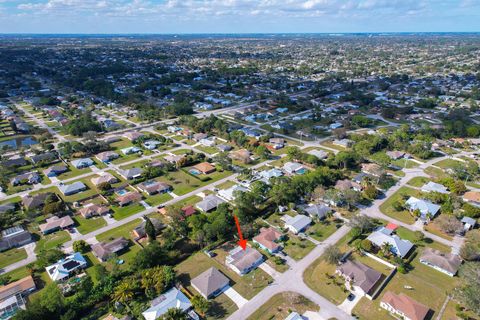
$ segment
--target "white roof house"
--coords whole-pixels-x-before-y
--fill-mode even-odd
[[[421,189],[422,192],[428,192],[426,193],[433,192],[437,192],[443,194],[448,194],[450,193],[446,187],[440,184],[430,181],[422,186]]]
[[[287,320],[303,320],[306,318],[304,318],[299,314],[296,312],[292,312],[287,316],[288,317],[284,319]]]
[[[151,302],[151,306],[145,311],[142,314],[145,320],[156,320],[168,311],[169,309],[176,308],[183,310],[185,312],[193,306],[190,301],[179,289],[173,288],[156,298]]]
[[[78,252],[76,252],[60,260],[56,263],[47,267],[46,268],[47,273],[53,281],[60,281],[69,278],[72,273],[76,270],[85,268],[87,266],[87,262],[83,256]]]
[[[267,184],[271,178],[276,177],[278,178],[279,177],[283,176],[283,172],[280,170],[276,168],[271,168],[273,169],[265,170],[260,172],[259,175],[262,179],[260,179],[266,182]]]
[[[299,173],[304,173],[306,169],[304,167],[302,164],[295,162],[288,162],[284,164],[283,168],[286,172],[290,174]]]
[[[282,219],[283,219],[285,223],[285,227],[295,234],[297,234],[303,231],[304,230],[311,224],[312,220],[310,217],[303,215],[299,214],[293,217],[292,217],[288,215],[283,216]]]
[[[89,158],[84,158],[80,159],[72,160],[71,163],[75,168],[83,168],[88,167],[94,164],[94,161]]]
[[[307,152],[308,154],[313,155],[322,160],[328,157],[328,152],[327,152],[323,150],[318,150],[314,149]]]
[[[394,255],[399,256],[403,258],[409,253],[413,246],[413,245],[410,241],[402,239],[396,235],[392,235],[392,230],[381,227],[369,235],[367,239],[371,241],[375,246],[380,247],[386,243],[390,244],[391,248],[390,250]]]
[[[427,220],[435,217],[439,211],[441,207],[440,205],[433,204],[432,202],[425,200],[419,199],[414,197],[410,197],[405,203],[408,208],[412,211],[419,210],[421,214],[420,219],[425,220]]]
[[[235,198],[235,193],[236,191],[241,192],[246,192],[249,190],[248,189],[242,186],[238,185],[235,185],[227,189],[221,190],[218,193],[219,196],[224,199],[228,201],[233,201]]]

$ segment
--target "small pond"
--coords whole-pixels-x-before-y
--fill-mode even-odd
[[[1,150],[5,147],[3,146],[8,146],[10,150],[11,149],[18,149],[22,147],[29,146],[33,145],[38,143],[38,141],[34,139],[35,138],[31,136],[27,136],[25,137],[19,137],[6,140],[0,142],[0,150]]]

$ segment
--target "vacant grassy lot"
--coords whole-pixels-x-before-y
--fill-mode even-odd
[[[172,199],[172,196],[167,193],[160,193],[155,195],[149,196],[146,197],[145,202],[151,206],[156,206],[161,204],[167,201]]]
[[[326,220],[319,222],[316,223],[308,228],[306,233],[310,236],[316,240],[321,241],[323,241],[336,231],[340,226],[341,228],[341,221],[337,222],[332,219],[326,219]]]
[[[39,241],[37,242],[35,250],[36,254],[42,250],[46,250],[50,249],[55,248],[66,242],[70,240],[71,238],[68,232],[66,231],[59,231],[46,235],[42,235]]]
[[[287,255],[296,260],[299,260],[306,256],[310,251],[314,249],[315,245],[311,241],[304,239],[298,237],[291,234],[288,235],[288,240],[284,242],[284,251]]]
[[[113,217],[117,220],[121,220],[139,212],[146,209],[141,204],[137,203],[135,203],[122,207],[116,206],[112,206],[113,213]]]
[[[420,177],[415,177],[411,179],[411,180],[406,183],[409,185],[415,187],[421,187],[426,183],[427,183],[432,179],[430,179],[426,177],[422,177],[418,176]]]
[[[448,173],[447,175],[442,169],[431,166],[430,166],[425,169],[424,168],[424,172],[433,177],[437,178],[441,178],[448,177]]]
[[[459,161],[451,159],[445,159],[438,162],[434,163],[434,165],[439,167],[443,169],[451,168],[460,164],[461,165],[465,165],[465,164]]]
[[[207,176],[211,179],[205,181],[201,181],[180,170],[178,171],[170,172],[167,176],[163,176],[158,179],[161,181],[170,184],[173,188],[173,192],[178,195],[183,195],[209,184],[229,176],[233,173],[230,171],[225,171],[221,172],[217,171],[210,174]]]
[[[2,252],[0,252],[0,269],[9,265],[27,258],[27,254],[25,249],[21,248],[15,248]]]
[[[123,237],[127,239],[131,239],[131,235],[130,232],[137,226],[142,222],[142,219],[136,219],[119,227],[111,229],[107,231],[96,236],[97,241],[107,241],[112,240],[119,237]]]
[[[404,196],[411,196],[420,197],[421,193],[417,190],[406,187],[402,187],[391,196],[383,203],[379,207],[380,211],[386,215],[392,218],[412,225],[415,221],[414,217],[410,214],[408,210],[396,211],[393,206],[396,201],[400,201],[403,205],[406,200],[403,200]]]
[[[401,238],[405,240],[408,240],[415,244],[418,247],[422,248],[426,246],[431,247],[437,250],[444,252],[450,252],[451,248],[450,247],[440,243],[436,242],[431,239],[426,237],[420,242],[415,242],[415,236],[414,231],[412,231],[408,229],[403,227],[399,227],[396,231],[396,234]]]
[[[247,320],[283,320],[292,312],[296,312],[302,314],[307,311],[319,311],[319,306],[299,294],[291,292],[283,292],[272,297],[263,305],[254,312]]]
[[[76,227],[78,231],[82,234],[86,234],[96,230],[107,225],[106,221],[101,217],[94,217],[87,219],[86,219],[79,215],[73,217],[73,219],[76,223]]]
[[[85,174],[92,172],[90,168],[87,167],[87,168],[78,169],[73,166],[74,165],[69,164],[68,167],[69,170],[66,172],[59,175],[58,178],[60,180],[64,180],[69,179]]]
[[[419,163],[416,162],[411,160],[402,159],[399,159],[397,160],[392,161],[393,166],[394,165],[403,168],[414,168],[419,166]]]

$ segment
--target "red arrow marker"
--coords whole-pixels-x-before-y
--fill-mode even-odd
[[[236,215],[234,215],[234,217],[236,225],[240,240],[237,242],[243,250],[246,250],[247,242],[248,241],[243,238],[242,232],[241,230],[239,221]]]

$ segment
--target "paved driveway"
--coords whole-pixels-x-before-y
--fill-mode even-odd
[[[230,286],[228,286],[224,291],[224,293],[240,308],[242,307],[249,301],[246,299],[242,296],[234,289]]]

